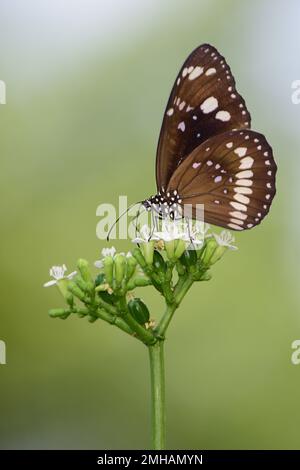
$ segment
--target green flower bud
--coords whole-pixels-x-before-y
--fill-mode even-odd
[[[69,282],[68,286],[68,290],[76,297],[80,299],[80,300],[84,302],[86,298],[85,297],[85,293],[73,282]]]
[[[185,251],[186,247],[186,242],[181,239],[180,239],[176,241],[174,255],[175,259],[176,259],[180,258],[183,252]]]
[[[228,249],[228,247],[224,246],[218,246],[215,250],[211,257],[210,262],[211,265],[215,264],[218,260],[220,260],[225,253]]]
[[[57,318],[58,317],[64,319],[66,319],[71,313],[68,309],[60,308],[49,309],[49,316],[53,318]]]
[[[114,258],[114,262],[115,278],[116,283],[119,287],[121,285],[124,278],[126,266],[126,259],[124,255],[122,254],[116,254]]]
[[[166,264],[164,259],[160,253],[156,250],[154,251],[153,260],[153,266],[156,270],[164,273],[166,270]]]
[[[144,277],[138,277],[134,279],[134,283],[136,287],[142,287],[147,286],[151,284],[151,282],[148,278]]]
[[[150,240],[150,241],[146,243],[142,243],[141,247],[145,260],[148,265],[152,265],[153,263],[154,248],[155,242]]]
[[[126,258],[127,263],[126,270],[126,280],[129,280],[133,275],[135,271],[137,263],[136,259],[132,256],[130,256]]]
[[[170,240],[172,241],[165,241],[165,248],[167,255],[170,261],[175,259],[175,240]]]
[[[70,281],[66,279],[61,279],[57,281],[56,284],[59,290],[63,296],[68,305],[72,307],[74,303],[74,300],[72,295],[68,289],[68,284],[69,286]]]
[[[113,281],[113,269],[114,261],[112,257],[110,256],[106,256],[103,260],[104,270],[106,282],[110,285],[112,285]]]
[[[84,259],[80,259],[77,261],[77,265],[78,269],[79,270],[83,280],[88,283],[92,282],[92,277],[90,272],[89,265],[88,261]]]
[[[97,287],[99,285],[104,284],[105,280],[105,276],[104,273],[100,273],[96,276],[95,281],[95,286]]]
[[[129,311],[133,317],[139,324],[143,325],[149,321],[150,316],[148,308],[140,298],[135,298],[131,300],[130,300],[128,304],[128,307]]]
[[[185,250],[184,252],[179,259],[182,264],[186,267],[190,267],[196,264],[197,260],[197,252],[194,250]]]
[[[80,289],[85,292],[89,291],[87,283],[83,280],[81,276],[77,276],[75,279],[75,282]]]
[[[116,296],[112,293],[107,292],[107,284],[105,284],[105,277],[103,273],[99,273],[101,274],[98,274],[95,280],[96,289],[95,289],[98,294],[99,297],[104,301],[111,304],[114,304],[116,300]]]
[[[208,266],[212,264],[211,261],[213,255],[218,246],[218,244],[215,238],[214,237],[210,237],[212,238],[207,239],[204,250],[201,257],[201,262],[206,266]]]

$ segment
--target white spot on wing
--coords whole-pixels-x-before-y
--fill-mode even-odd
[[[237,202],[231,201],[230,200],[230,205],[235,209],[238,211],[247,211],[247,206],[243,204]]]
[[[237,218],[242,220],[246,220],[248,216],[247,215],[247,214],[242,213],[238,211],[232,211],[234,212],[230,212],[229,215],[235,218]]]
[[[228,111],[220,110],[222,111],[218,111],[215,117],[215,118],[224,122],[229,121],[231,117],[230,113]]]
[[[244,157],[246,155],[247,151],[247,147],[238,147],[238,148],[234,150],[234,154],[235,153],[240,157]]]
[[[185,130],[185,125],[184,121],[180,122],[178,125],[178,129],[182,131],[183,133]]]
[[[252,170],[247,170],[240,172],[236,174],[236,178],[240,179],[245,178],[249,178],[253,177],[253,173]]]
[[[254,160],[252,157],[248,156],[244,158],[242,158],[241,163],[239,167],[239,169],[243,170],[250,169],[252,167]]]
[[[196,66],[193,70],[189,75],[189,80],[193,80],[200,76],[203,72],[203,68],[199,66]]]
[[[237,193],[234,195],[234,199],[241,203],[245,204],[249,204],[250,200],[247,196]]]
[[[218,106],[218,100],[214,97],[212,96],[208,98],[199,106],[204,114],[207,114],[215,110]]]
[[[243,225],[244,223],[244,221],[237,219],[231,218],[230,221],[231,223],[236,224]]]
[[[235,224],[231,223],[230,224],[229,222],[228,227],[236,230],[243,230],[243,228]]]
[[[171,107],[167,112],[166,114],[169,116],[173,115],[174,111],[173,107],[172,109]]]
[[[216,73],[216,69],[214,68],[210,68],[206,71],[206,75],[209,76],[215,73]]]
[[[245,194],[252,194],[253,192],[251,188],[245,187],[235,187],[234,190],[236,193]]]
[[[239,179],[236,181],[236,185],[240,186],[244,186],[247,187],[252,186],[253,182],[252,180],[246,179]]]
[[[214,182],[217,183],[221,182],[222,180],[222,176],[217,176],[214,178]]]

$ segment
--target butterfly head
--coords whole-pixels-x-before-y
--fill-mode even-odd
[[[143,201],[143,206],[149,211],[154,211],[161,218],[165,218],[169,217],[173,220],[181,217],[182,211],[182,199],[179,194],[177,190],[173,190],[165,191],[163,187],[157,194]]]

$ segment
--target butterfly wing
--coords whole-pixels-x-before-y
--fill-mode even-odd
[[[235,82],[229,67],[224,59],[215,48],[210,45],[204,44],[193,51],[183,65],[174,84],[166,109],[159,138],[156,161],[156,177],[158,189],[166,188],[171,176],[179,165],[194,148],[212,136],[230,130],[250,127],[250,115],[243,99],[236,91]]]
[[[209,223],[235,230],[242,230],[251,228],[261,222],[268,212],[275,193],[275,178],[277,169],[273,156],[272,149],[262,134],[249,130],[240,131],[236,130],[223,133],[209,139],[193,150],[175,172],[170,181],[167,190],[170,191],[177,190],[185,207],[185,216],[197,218],[196,204],[204,204],[204,220]]]

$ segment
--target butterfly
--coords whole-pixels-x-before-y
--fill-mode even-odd
[[[194,50],[185,61],[176,79],[169,98],[164,115],[157,148],[156,169],[157,194],[143,201],[143,206],[148,210],[153,210],[163,217],[167,215],[174,219],[184,209],[184,214],[192,218],[197,218],[197,205],[204,204],[204,221],[222,227],[235,230],[249,229],[259,224],[268,213],[276,191],[275,182],[277,167],[274,160],[272,149],[263,134],[250,130],[251,118],[244,100],[236,89],[234,78],[224,57],[212,45],[204,44]]]

